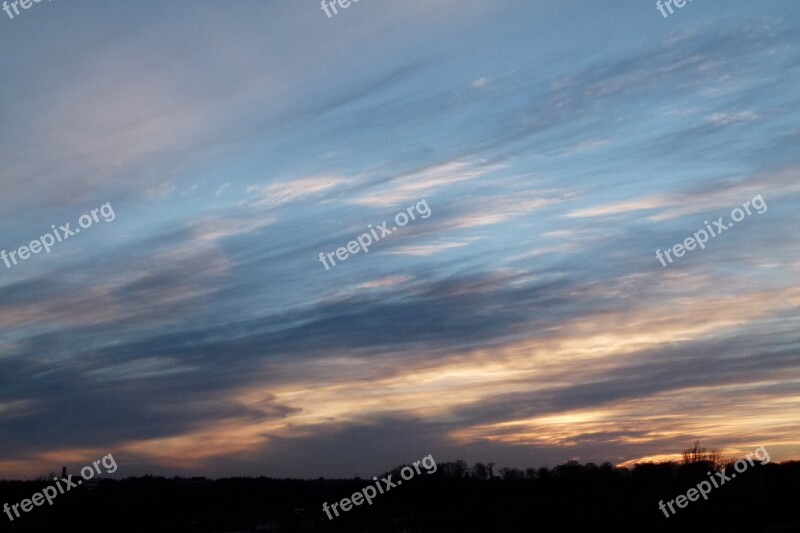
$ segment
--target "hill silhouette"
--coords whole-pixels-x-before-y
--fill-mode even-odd
[[[219,479],[144,477],[100,481],[93,486],[69,491],[51,506],[43,505],[13,521],[0,514],[0,532],[219,532],[421,532],[611,531],[622,532],[712,531],[777,533],[800,531],[800,462],[760,464],[757,460],[752,467],[708,493],[708,499],[697,499],[667,518],[658,502],[672,500],[707,479],[714,468],[733,473],[733,463],[714,463],[715,456],[701,453],[678,462],[639,464],[629,468],[571,462],[550,468],[500,468],[495,474],[489,464],[468,465],[463,461],[441,462],[434,473],[418,475],[401,486],[376,497],[371,505],[363,504],[330,521],[322,510],[322,502],[336,502],[375,482],[361,479],[330,479],[302,480],[253,477]],[[0,481],[0,502],[19,502],[48,485],[45,479],[34,481]],[[377,478],[390,474],[399,479],[400,467]]]

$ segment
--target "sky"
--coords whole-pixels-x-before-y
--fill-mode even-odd
[[[54,0],[0,19],[0,251],[17,253],[0,263],[0,478],[33,478],[67,465],[74,470],[111,452],[120,467],[114,476],[155,475],[315,477],[371,476],[430,454],[438,461],[496,462],[498,467],[552,466],[570,460],[621,463],[673,459],[696,439],[733,457],[765,445],[774,462],[800,458],[800,239],[800,6],[795,0],[697,0],[663,18],[653,1],[363,0],[328,17],[316,0],[112,2]],[[375,241],[353,253],[345,248],[363,234]]]

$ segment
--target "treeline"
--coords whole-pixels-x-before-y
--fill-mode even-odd
[[[611,531],[618,532],[714,531],[779,533],[800,531],[800,462],[757,464],[708,494],[708,500],[694,501],[667,519],[657,503],[674,499],[707,478],[717,464],[701,458],[682,462],[637,465],[631,468],[617,468],[607,462],[599,465],[570,462],[550,468],[495,468],[494,463],[439,462],[433,475],[424,473],[375,498],[372,506],[362,505],[328,521],[321,506],[350,496],[374,481],[370,479],[336,479],[298,480],[261,477],[220,479],[144,477],[101,481],[96,486],[75,490],[59,498],[52,507],[38,507],[13,523],[0,514],[0,532],[167,532],[171,533],[218,532],[392,532],[417,533],[546,531],[551,532]],[[16,503],[45,487],[46,481],[0,482],[0,502]],[[392,471],[395,480],[399,477],[399,468]]]

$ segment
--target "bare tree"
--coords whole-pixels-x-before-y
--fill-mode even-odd
[[[682,454],[683,460],[683,464],[690,464],[695,463],[700,461],[699,457],[705,452],[705,448],[700,448],[699,444],[700,442],[699,440],[695,440],[692,446],[688,448],[683,450]]]
[[[700,440],[695,440],[691,446],[682,452],[683,464],[691,464],[705,462],[710,464],[719,469],[724,462],[721,452],[716,449],[707,450],[707,448],[700,446]]]

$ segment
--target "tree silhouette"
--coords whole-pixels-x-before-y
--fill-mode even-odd
[[[691,446],[683,450],[682,455],[682,461],[684,465],[689,465],[697,463],[707,463],[718,469],[723,465],[724,461],[722,455],[722,453],[715,449],[708,450],[704,447],[700,447],[700,440],[695,440]]]
[[[489,478],[489,470],[485,464],[481,463],[475,463],[472,470],[474,478],[481,480],[485,480]]]

